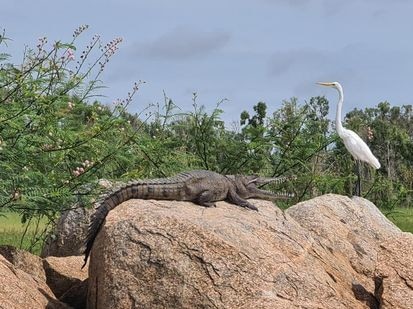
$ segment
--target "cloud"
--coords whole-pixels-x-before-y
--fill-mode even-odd
[[[335,95],[324,91],[314,84],[318,81],[339,81],[344,85],[346,93],[346,110],[359,106],[371,105],[384,100],[396,102],[406,102],[412,78],[400,78],[408,76],[413,69],[413,65],[410,60],[412,50],[377,47],[373,48],[364,42],[351,44],[334,50],[288,50],[275,52],[268,61],[267,72],[273,83],[281,87],[286,87],[295,97],[308,97],[318,95],[324,95],[331,96]]]
[[[153,41],[148,43],[135,44],[133,48],[135,54],[153,59],[176,60],[181,60],[203,56],[207,55],[224,47],[230,40],[230,36],[228,33],[220,31],[210,32],[202,32],[187,28],[177,28],[164,34]]]
[[[281,5],[296,6],[300,6],[312,1],[306,0],[261,0],[263,1],[272,4]]]
[[[344,12],[351,14],[360,10],[364,11],[366,16],[375,16],[379,14],[386,14],[396,6],[404,6],[408,5],[407,9],[411,8],[411,3],[407,0],[366,0],[362,1],[358,0],[349,0],[345,1],[339,0],[260,0],[262,3],[277,6],[282,6],[287,7],[293,10],[313,9],[316,8],[322,13],[322,16],[335,16]]]
[[[270,58],[268,68],[270,76],[277,77],[281,76],[292,71],[298,70],[307,71],[316,69],[323,65],[326,61],[329,56],[327,52],[320,51],[302,50],[293,50],[289,51],[278,51],[272,54]]]
[[[332,50],[303,49],[299,50],[291,50],[277,51],[273,53],[268,62],[268,72],[271,77],[279,77],[288,74],[299,74],[304,77],[309,75],[317,77],[325,77],[333,73],[339,76],[348,74],[354,71],[367,70],[373,71],[380,65],[391,61],[396,52],[393,50],[389,50],[377,48],[373,49],[364,43],[356,43],[348,44],[344,47]],[[398,57],[404,58],[408,52],[397,52]]]

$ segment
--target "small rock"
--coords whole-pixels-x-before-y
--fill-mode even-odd
[[[13,265],[0,254],[0,309],[42,309],[46,308],[51,309],[70,309],[70,307],[56,299],[53,293],[46,284],[46,283],[36,277],[33,277],[27,273]]]
[[[43,268],[43,264],[42,259],[38,256],[31,254],[30,252],[7,245],[2,245],[0,248],[0,254],[5,258],[17,268],[35,277],[44,282],[46,282],[46,277],[45,272]]]
[[[98,200],[94,205],[94,208],[86,208],[78,204],[73,205],[70,209],[63,211],[55,226],[54,230],[48,235],[41,252],[41,257],[54,256],[60,257],[69,256],[79,256],[83,255],[84,247],[84,242],[86,238],[90,221],[91,215],[95,212],[95,208],[100,205]],[[117,186],[123,185],[125,183],[117,182],[113,182],[102,178],[97,184],[105,191],[109,191]]]
[[[54,256],[62,257],[67,256],[83,255],[83,251],[84,239],[86,238],[88,226],[90,221],[90,215],[95,211],[92,209],[88,209],[79,206],[69,210],[64,211],[59,219],[53,232],[49,234],[42,249],[41,257]]]
[[[48,285],[55,294],[57,298],[59,298],[74,286],[79,284],[83,281],[88,277],[87,268],[81,269],[83,262],[82,257],[78,256],[73,256],[71,257],[48,257],[43,260],[43,263],[46,274],[46,281]]]

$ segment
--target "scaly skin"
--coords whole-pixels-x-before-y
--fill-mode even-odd
[[[95,213],[90,224],[86,241],[85,258],[85,262],[82,268],[86,265],[94,241],[109,211],[124,202],[130,199],[146,199],[167,200],[190,201],[205,207],[210,207],[215,206],[215,202],[224,200],[230,203],[246,208],[257,210],[257,208],[245,199],[254,198],[272,200],[289,197],[285,194],[277,194],[267,191],[259,189],[258,187],[269,183],[281,183],[288,179],[284,177],[278,178],[265,178],[253,176],[229,175],[225,176],[211,171],[201,170],[196,171],[184,172],[173,177],[148,180],[141,180],[129,182],[128,184],[114,191],[103,199]]]

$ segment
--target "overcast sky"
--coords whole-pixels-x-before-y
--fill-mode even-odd
[[[257,101],[265,101],[271,112],[281,105],[282,100],[296,97],[302,102],[315,95],[325,95],[335,107],[337,95],[334,90],[315,85],[315,81],[340,81],[345,91],[345,111],[372,106],[385,99],[394,105],[412,104],[413,70],[413,1],[403,0],[224,0],[197,1],[193,0],[155,0],[147,1],[129,0],[91,1],[1,0],[0,27],[5,28],[8,36],[13,39],[6,51],[15,56],[21,55],[24,45],[34,46],[40,36],[47,36],[51,40],[69,41],[74,29],[83,24],[91,25],[85,37],[89,38],[98,32],[106,41],[118,36],[124,39],[120,49],[106,69],[103,80],[108,89],[102,91],[107,97],[99,100],[107,102],[124,97],[137,79],[147,81],[132,104],[131,111],[138,111],[149,103],[163,102],[163,91],[185,110],[190,110],[192,92],[198,92],[198,103],[211,108],[222,99],[229,99],[223,106],[225,120],[237,120],[241,111],[252,107]]]

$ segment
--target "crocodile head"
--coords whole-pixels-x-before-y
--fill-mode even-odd
[[[292,194],[282,192],[280,193],[276,193],[266,190],[260,188],[266,185],[273,183],[278,184],[282,183],[291,179],[290,177],[280,177],[270,178],[258,176],[231,175],[226,177],[230,178],[234,182],[238,195],[245,199],[254,198],[272,200],[285,198],[289,198],[293,196]]]

